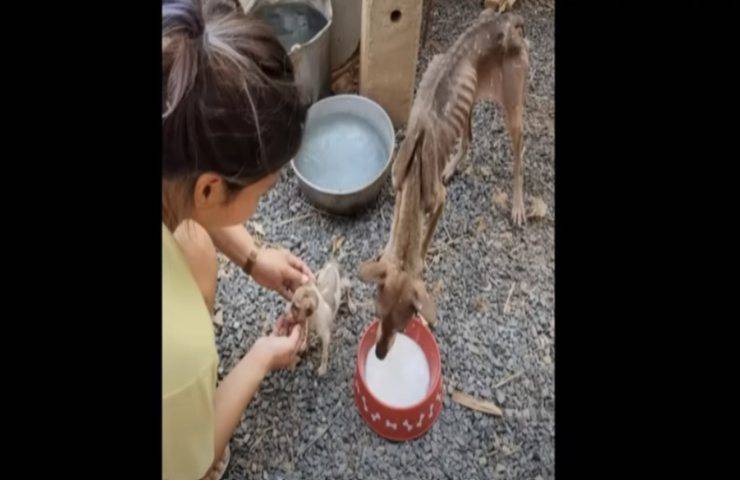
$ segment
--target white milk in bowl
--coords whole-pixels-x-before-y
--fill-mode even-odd
[[[368,353],[365,366],[365,381],[369,389],[376,398],[391,406],[399,408],[409,407],[418,403],[424,399],[429,389],[430,375],[428,363],[421,347],[406,335],[402,333],[398,333],[392,346],[385,359],[380,361],[376,355],[374,346]]]

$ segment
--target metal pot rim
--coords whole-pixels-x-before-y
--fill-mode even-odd
[[[327,19],[327,24],[310,39],[303,43],[292,45],[290,49],[286,51],[289,55],[296,51],[300,50],[318,41],[319,37],[332,27],[333,19],[333,8],[330,0],[327,3],[327,8],[329,15]],[[260,1],[256,0],[249,6],[249,11],[255,10],[255,6],[261,3]],[[271,4],[282,3],[280,0],[275,0],[268,2]],[[310,2],[301,2],[306,3],[310,5]],[[322,15],[325,15],[322,10]]]
[[[395,132],[393,128],[391,119],[382,107],[375,102],[368,98],[360,95],[348,94],[340,94],[324,98],[313,104],[310,108],[312,108],[316,105],[336,99],[347,98],[358,99],[367,103],[380,111],[387,124],[390,128],[392,135],[392,144],[386,162],[375,177],[367,183],[353,190],[343,191],[334,190],[321,187],[308,180],[298,169],[295,162],[295,156],[291,161],[291,166],[293,171],[299,178],[304,183],[318,192],[326,194],[339,196],[344,195],[353,195],[366,189],[379,180],[387,171],[392,161],[395,148]]]

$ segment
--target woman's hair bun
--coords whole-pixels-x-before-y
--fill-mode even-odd
[[[219,173],[234,190],[254,182],[283,167],[295,154],[300,146],[306,111],[295,83],[293,63],[271,27],[256,17],[247,14],[232,0],[162,0],[162,101],[163,174],[165,178],[196,178],[198,174],[209,171]]]
[[[162,0],[162,30],[163,36],[165,36],[177,33],[181,33],[192,39],[199,37],[203,34],[204,28],[204,22],[200,2],[189,1],[185,0]]]

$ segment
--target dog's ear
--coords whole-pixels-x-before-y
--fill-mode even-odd
[[[310,303],[314,308],[315,309],[319,302],[318,293],[314,290],[312,289],[308,291],[308,293],[307,297]]]
[[[388,264],[382,260],[374,261],[362,262],[359,268],[359,277],[365,282],[372,282],[381,283],[385,280],[388,270]]]
[[[306,298],[307,301],[305,305],[307,310],[307,315],[312,315],[317,310],[319,303],[319,299],[317,294],[314,290],[310,290]]]
[[[428,293],[423,283],[424,282],[416,282],[414,286],[414,307],[417,313],[421,315],[429,324],[434,325],[436,322],[437,311],[435,302]]]

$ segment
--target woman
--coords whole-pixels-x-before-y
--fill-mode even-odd
[[[280,168],[296,153],[301,139],[305,112],[293,82],[292,65],[284,50],[266,26],[231,8],[227,2],[206,2],[205,6],[187,0],[163,1],[163,259],[163,478],[170,480],[221,477],[228,461],[228,442],[265,374],[292,363],[299,345],[300,327],[295,327],[288,337],[269,336],[258,339],[249,351],[216,388],[218,358],[211,320],[216,288],[216,247],[260,284],[290,298],[294,289],[314,276],[304,263],[284,250],[258,249],[242,224],[255,212],[258,200],[277,182]]]

